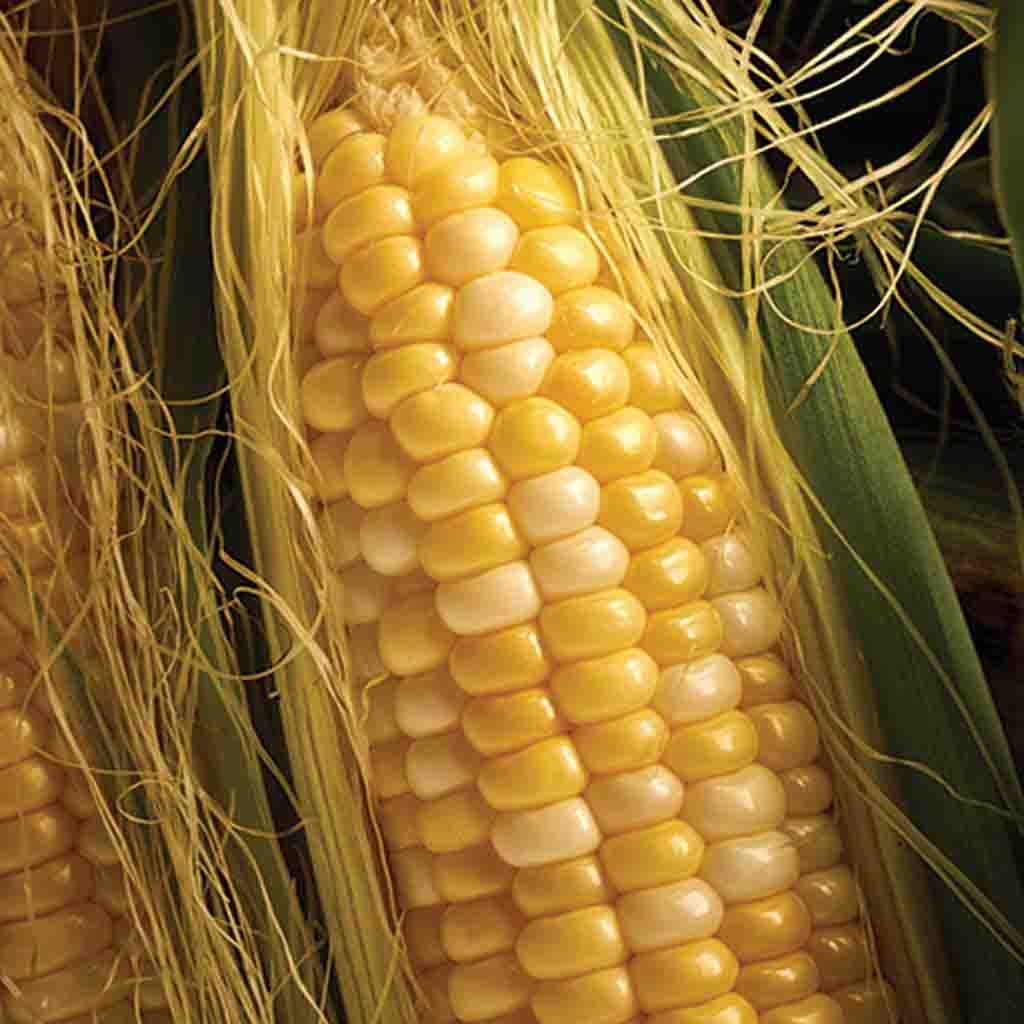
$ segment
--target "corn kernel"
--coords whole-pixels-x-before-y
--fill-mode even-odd
[[[711,844],[706,848],[699,875],[711,884],[727,904],[742,903],[767,897],[791,888],[801,873],[797,853],[787,835],[777,831],[766,831],[753,836],[741,837]]]
[[[528,1004],[532,984],[512,953],[504,953],[470,964],[458,964],[452,970],[449,983],[449,992],[452,1008],[459,1020],[471,1024],[513,1011]]]
[[[593,780],[586,790],[585,797],[603,834],[607,836],[651,826],[676,816],[683,801],[683,787],[678,778],[662,765],[650,765],[635,770],[601,777]]]
[[[436,856],[434,860],[434,877],[437,888],[445,902],[457,903],[497,894],[508,889],[515,874],[514,868],[501,859],[491,843],[487,842],[467,849]]]
[[[577,228],[563,225],[537,228],[524,232],[511,258],[511,268],[527,274],[546,286],[555,295],[592,284],[598,276],[600,259],[597,249],[587,236]]]
[[[478,787],[490,806],[500,811],[525,810],[543,806],[578,795],[585,788],[587,776],[573,743],[567,736],[560,736],[539,742],[523,750],[489,759],[481,767],[477,780]]]
[[[390,504],[402,499],[416,466],[399,447],[385,424],[370,421],[353,434],[345,450],[344,463],[344,475],[353,501],[363,508],[371,508]]]
[[[109,913],[90,901],[67,907],[45,917],[33,916],[26,920],[0,926],[0,972],[12,982],[23,982],[45,977],[80,962],[92,960],[113,942],[113,926]]]
[[[60,797],[64,779],[64,771],[55,761],[39,756],[31,756],[0,770],[0,821],[12,819],[47,806]]]
[[[662,670],[652,704],[671,725],[683,725],[708,719],[735,708],[740,701],[741,691],[740,676],[733,662],[721,654],[714,654],[688,662],[674,665]]]
[[[649,616],[641,646],[663,667],[708,656],[717,651],[722,644],[723,630],[721,618],[716,607],[708,602],[700,600],[662,611],[656,612]]]
[[[554,657],[560,661],[573,661],[600,657],[634,646],[643,634],[646,618],[643,608],[632,594],[622,589],[609,589],[547,605],[540,613],[540,625],[549,649]]]
[[[342,293],[349,305],[365,316],[370,317],[384,305],[409,291],[424,280],[425,274],[422,243],[412,236],[391,236],[372,243],[349,256],[342,267],[339,280]]]
[[[684,781],[693,782],[741,769],[752,763],[758,754],[757,734],[749,717],[741,711],[728,711],[709,719],[677,728],[672,734],[665,751],[664,762]]]
[[[342,141],[364,130],[365,126],[361,118],[348,108],[337,107],[319,116],[312,123],[307,133],[307,139],[314,168],[320,168],[328,157]]]
[[[344,475],[344,456],[349,438],[349,433],[334,432],[322,434],[313,440],[310,445],[310,452],[313,463],[312,482],[319,500],[325,503],[331,503],[346,495],[348,490]]]
[[[828,996],[819,993],[793,1003],[778,1007],[761,1014],[759,1018],[760,1024],[870,1024],[887,1018],[874,1015],[869,1015],[859,1022],[853,1017],[847,1015],[837,1002]]]
[[[466,579],[438,584],[436,598],[438,613],[449,629],[460,636],[485,634],[527,622],[536,617],[541,608],[541,598],[527,563],[522,561],[508,563]]]
[[[429,282],[418,286],[390,301],[377,312],[370,322],[369,339],[375,349],[393,348],[405,344],[448,341],[451,337],[454,293],[449,286]]]
[[[530,558],[530,565],[545,601],[554,601],[616,586],[622,582],[629,565],[629,552],[615,536],[602,528],[594,526],[563,539],[535,549]]]
[[[699,867],[704,847],[701,837],[685,822],[674,819],[651,827],[606,839],[600,850],[600,857],[611,882],[621,893],[674,883],[692,877]]]
[[[410,457],[420,462],[431,461],[480,445],[488,435],[494,418],[494,412],[491,406],[473,392],[457,383],[446,383],[426,391],[422,391],[403,400],[391,415],[391,426],[397,442]]]
[[[384,182],[385,171],[384,162],[385,139],[381,134],[361,132],[351,135],[337,144],[326,159],[316,179],[316,210],[319,221],[325,218],[342,202]]]
[[[692,542],[682,537],[675,538],[638,554],[632,560],[622,585],[637,596],[649,611],[658,611],[689,602],[701,597],[708,584],[708,563],[700,548]]]
[[[647,1024],[758,1024],[758,1014],[748,1002],[734,992],[695,1006],[678,1008],[646,1017]]]
[[[89,900],[94,892],[95,870],[85,859],[74,854],[67,854],[30,869],[19,870],[0,878],[0,925],[29,918],[34,920],[67,906]]]
[[[534,395],[540,388],[548,369],[555,357],[554,351],[546,339],[537,337],[508,343],[495,348],[466,353],[460,371],[462,381],[493,404],[502,405]]]
[[[466,147],[465,136],[456,123],[447,118],[435,115],[403,116],[395,121],[388,138],[386,152],[386,166],[389,177],[397,183],[409,188],[416,186],[423,178],[448,164],[463,153]]]
[[[589,770],[597,774],[615,773],[639,769],[655,762],[661,757],[668,739],[668,729],[663,719],[654,711],[644,709],[610,721],[579,727],[573,736],[584,762]]]
[[[451,347],[430,343],[408,345],[375,354],[366,361],[362,376],[363,397],[367,408],[371,414],[379,418],[386,418],[405,399],[450,381],[454,378],[456,370],[455,352]]]
[[[508,266],[519,237],[519,231],[514,221],[499,209],[482,207],[453,214],[434,224],[426,234],[425,245],[427,263],[432,277],[446,284],[458,287],[478,277],[504,269]]]
[[[326,253],[334,263],[340,266],[356,250],[369,243],[393,235],[411,235],[414,231],[413,209],[408,192],[404,189],[389,185],[377,185],[360,192],[337,205],[327,217],[323,230],[323,243]]]
[[[810,817],[796,818],[788,817],[783,824],[783,828],[793,845],[798,856],[801,875],[834,867],[841,860],[843,849],[842,838],[834,821],[829,816],[819,815]]]
[[[559,734],[564,730],[564,724],[548,692],[541,689],[528,689],[510,695],[478,697],[468,703],[462,716],[462,728],[467,738],[482,755],[489,757],[514,751]]]
[[[507,482],[488,452],[482,447],[459,452],[437,462],[419,468],[408,485],[408,503],[422,520],[433,521],[500,499],[506,494]]]
[[[601,845],[601,835],[586,803],[578,796],[537,809],[499,813],[492,830],[491,841],[502,860],[515,867],[532,867],[583,856],[595,851]]]
[[[458,728],[462,711],[466,698],[464,691],[455,683],[445,668],[439,668],[425,674],[406,677],[397,682],[394,699],[394,714],[396,725],[407,737],[418,738],[446,733]]]
[[[640,1005],[645,1012],[652,1013],[689,1004],[699,1004],[724,995],[732,990],[739,972],[738,963],[729,949],[717,939],[704,939],[670,948],[637,955],[631,962],[631,973],[635,984]]]
[[[352,431],[367,419],[367,411],[362,397],[361,377],[365,359],[351,356],[340,356],[318,362],[307,372],[302,381],[300,394],[302,415],[308,425],[319,431]]]
[[[740,530],[732,530],[727,533],[707,540],[700,546],[707,560],[709,572],[708,596],[713,596],[752,589],[760,582],[762,573],[750,539]]]
[[[404,501],[372,509],[366,512],[362,519],[359,530],[360,550],[365,561],[373,570],[383,575],[393,577],[406,576],[419,568],[418,549],[420,540],[427,526],[419,520]]]
[[[539,1024],[578,1024],[582,1021],[592,1024],[628,1024],[638,1012],[636,996],[629,973],[624,967],[614,967],[570,979],[544,982],[538,985],[531,1000],[531,1005]]]
[[[639,954],[712,937],[718,930],[723,914],[723,904],[714,889],[701,879],[690,879],[628,893],[621,896],[616,905],[624,936],[631,950]]]
[[[591,526],[596,521],[601,497],[599,484],[591,474],[575,466],[568,466],[550,473],[517,483],[510,489],[508,501],[511,512],[523,534],[531,544],[538,545],[565,537]]]
[[[814,961],[807,953],[800,951],[775,959],[745,965],[740,970],[736,982],[736,991],[745,998],[758,1010],[765,1010],[799,1001],[814,994],[819,986],[819,975]]]
[[[441,931],[441,923],[447,908],[442,904],[434,906],[412,909],[404,913],[403,932],[412,963],[418,968],[423,969],[437,966],[445,962],[446,952],[442,944]]]
[[[638,648],[627,648],[599,658],[581,661],[559,668],[552,677],[550,685],[561,709],[569,720],[576,724],[606,721],[646,706],[654,694],[658,678],[657,666],[647,654]]]
[[[621,352],[631,344],[635,329],[633,314],[621,296],[609,289],[599,286],[589,286],[565,292],[556,299],[550,327],[547,332],[548,339],[556,350],[560,352],[573,349],[602,347]]]
[[[480,758],[458,730],[438,736],[426,737],[415,740],[409,745],[406,755],[405,767],[409,786],[421,800],[435,800],[473,783],[480,765]]]
[[[50,732],[50,720],[38,710],[31,707],[25,708],[12,707],[0,711],[0,768],[6,767],[28,758],[38,748],[42,747]]]
[[[379,651],[381,659],[388,671],[396,675],[413,675],[429,671],[443,665],[455,641],[455,636],[445,626],[437,612],[432,592],[421,592],[402,599],[384,611],[379,624]]]
[[[682,400],[681,391],[667,363],[650,343],[638,343],[629,346],[622,354],[630,373],[630,403],[652,416],[678,408]]]
[[[745,657],[737,660],[736,664],[741,676],[743,688],[742,707],[747,708],[760,704],[782,702],[791,698],[794,688],[794,682],[786,666],[777,655],[770,653]]]
[[[827,772],[818,764],[810,764],[799,768],[790,769],[780,775],[786,796],[787,814],[794,817],[805,817],[822,813],[831,805],[833,793],[831,780]]]
[[[707,472],[714,467],[717,461],[717,454],[712,440],[698,419],[693,414],[674,412],[664,412],[655,415],[653,421],[657,437],[657,451],[653,465],[674,479],[679,480]]]
[[[474,961],[512,949],[523,926],[523,917],[511,899],[506,894],[449,906],[445,911],[440,923],[440,937],[447,955],[456,962]]]
[[[461,638],[453,648],[449,667],[454,680],[468,693],[475,695],[504,693],[538,685],[547,677],[550,667],[542,646],[539,632],[535,623],[526,623],[485,636]]]
[[[785,799],[781,784],[776,774],[756,763],[737,772],[697,782],[688,787],[682,811],[683,817],[709,842],[757,833],[765,830],[777,828],[782,822],[785,814]]]
[[[379,744],[370,749],[370,778],[375,794],[380,798],[386,800],[403,795],[410,790],[405,767],[405,757],[410,743],[403,738],[386,744]]]
[[[584,426],[577,461],[579,466],[592,474],[602,483],[608,483],[619,478],[644,473],[652,464],[656,450],[656,435],[651,418],[634,406],[628,406],[608,415],[592,420]]]
[[[810,934],[806,942],[806,951],[813,957],[818,968],[822,992],[829,992],[864,980],[871,971],[871,955],[864,929],[856,924],[820,929]]]
[[[612,351],[599,348],[589,348],[563,353],[553,361],[542,388],[542,394],[565,407],[583,423],[616,411],[625,405],[629,394],[629,371],[623,359]]]
[[[544,335],[551,322],[553,299],[544,287],[533,279],[514,271],[498,271],[475,279],[461,288],[456,295],[454,313],[454,340],[459,347],[467,351],[490,348],[523,339]]]
[[[422,991],[425,1005],[427,1024],[453,1024],[456,1019],[451,1007],[448,994],[451,969],[449,965],[445,964],[427,971],[418,977],[417,981]]]
[[[318,309],[313,329],[314,338],[317,348],[325,358],[367,352],[371,349],[368,323],[365,319],[348,306],[340,292],[334,289]]]
[[[759,900],[736,904],[726,909],[717,935],[735,954],[741,963],[746,963],[779,957],[805,947],[811,935],[811,921],[806,907],[797,895],[790,889]]]
[[[574,183],[560,168],[530,157],[516,157],[502,162],[499,174],[499,192],[496,204],[513,218],[522,230],[568,224],[575,220],[577,205]]]
[[[474,208],[494,205],[498,190],[498,165],[492,157],[483,155],[467,155],[462,159],[423,178],[418,184],[412,199],[412,208],[417,222],[422,229],[428,229],[446,217]]]
[[[738,510],[737,498],[729,478],[722,474],[689,476],[679,481],[678,487],[683,507],[684,534],[695,541],[701,542],[725,532],[730,527]]]
[[[580,858],[538,866],[523,868],[516,873],[513,885],[513,896],[520,910],[531,919],[610,902],[612,896],[600,864],[594,856],[584,856]]]
[[[783,622],[782,610],[777,600],[761,586],[750,590],[726,594],[713,598],[712,602],[719,615],[723,628],[722,643],[723,653],[735,658],[761,653],[774,645],[779,639]]]
[[[338,268],[325,251],[323,230],[315,228],[305,231],[296,238],[295,247],[295,277],[302,280],[305,287],[310,289],[323,290],[335,288],[338,278]]]
[[[516,943],[516,953],[523,968],[531,977],[540,980],[567,978],[618,965],[627,959],[627,950],[621,935],[614,910],[608,906],[595,906],[530,921],[522,931]]]
[[[66,853],[74,847],[79,828],[79,824],[72,814],[58,802],[38,810],[0,823],[0,876],[35,866],[61,854]],[[0,951],[0,964],[4,955]]]
[[[494,814],[488,805],[473,788],[466,788],[421,805],[418,809],[417,826],[423,845],[433,853],[439,854],[456,851],[477,845],[487,840]]]
[[[389,577],[377,573],[362,561],[348,567],[337,575],[343,590],[341,607],[343,621],[349,625],[369,624],[378,621],[391,600],[394,589],[394,581]]]
[[[819,751],[819,732],[814,718],[804,703],[797,701],[762,704],[750,709],[749,716],[758,732],[759,740],[759,750],[758,759],[767,766],[780,773],[810,764],[817,758]]]
[[[426,533],[420,547],[420,556],[425,570],[437,581],[454,580],[477,574],[525,556],[527,549],[512,522],[507,506],[501,502],[478,507],[434,523]]]
[[[897,1006],[895,994],[891,986],[883,981],[872,979],[865,982],[861,982],[833,991],[831,1001],[836,1008],[836,1012],[846,1024],[872,1024],[877,1021],[891,1022],[898,1019],[896,1011]],[[827,1024],[832,1024],[834,1018],[830,1017]]]
[[[648,472],[619,479],[603,487],[598,522],[620,538],[632,550],[648,548],[668,540],[679,530],[684,515],[678,491],[669,477],[657,471]]]
[[[803,875],[794,888],[809,910],[813,926],[817,928],[847,924],[859,915],[859,893],[851,871],[846,865],[840,864],[832,868]]]
[[[544,398],[534,397],[510,404],[500,411],[495,419],[490,441],[491,450],[498,463],[511,479],[515,480],[547,474],[571,463],[575,458],[579,447],[580,427],[577,421],[565,410]]]
[[[400,904],[404,908],[411,909],[439,904],[442,899],[435,886],[432,874],[432,855],[423,846],[418,846],[391,853],[388,859]]]
[[[420,844],[416,815],[421,802],[409,791],[395,797],[378,802],[376,809],[377,820],[387,848],[394,851],[402,850]]]

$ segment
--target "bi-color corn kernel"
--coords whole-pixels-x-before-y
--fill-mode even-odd
[[[712,442],[619,293],[601,283],[601,261],[579,218],[575,188],[559,168],[525,156],[498,161],[450,120],[432,115],[400,117],[387,132],[373,132],[352,113],[333,111],[313,124],[316,224],[336,281],[308,329],[318,350],[301,387],[326,535],[341,580],[341,613],[350,626],[367,628],[389,678],[366,692],[372,780],[410,954],[434,1021],[560,1024],[821,1024],[888,1019],[860,925],[857,888],[831,815],[832,787],[820,764],[818,730],[778,652],[783,613],[763,583],[760,562],[737,518],[737,499]]]

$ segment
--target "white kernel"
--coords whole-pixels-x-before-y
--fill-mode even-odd
[[[742,697],[742,681],[739,671],[730,659],[720,654],[714,654],[692,661],[671,666],[663,670],[652,703],[654,707],[672,725],[680,725],[703,720],[737,707]]]
[[[609,835],[649,827],[677,815],[683,802],[683,784],[675,774],[662,765],[652,765],[638,770],[602,777],[594,780],[585,792],[585,798],[603,833]]]
[[[784,789],[777,775],[761,765],[755,764],[736,772],[711,778],[689,785],[680,815],[709,842],[753,834],[778,827],[783,822],[786,802]]]
[[[417,552],[419,541],[426,528],[404,501],[367,511],[360,526],[360,549],[367,564],[375,571],[387,576],[404,576],[414,571],[419,565]]]
[[[619,539],[602,527],[593,526],[563,539],[535,549],[530,558],[530,564],[544,599],[551,601],[617,586],[624,578],[629,565],[630,553]]]
[[[487,348],[522,339],[543,335],[550,325],[553,311],[553,299],[549,291],[531,277],[515,271],[499,271],[473,280],[458,291],[455,302],[453,331],[455,344],[466,350]]]
[[[510,489],[507,500],[512,515],[523,534],[531,544],[538,545],[570,535],[591,525],[596,521],[600,505],[601,486],[591,474],[580,468],[570,466],[516,484]]]
[[[436,888],[433,877],[433,862],[435,857],[421,845],[390,854],[391,874],[396,886],[399,905],[405,910],[439,904],[443,901]]]
[[[772,830],[755,835],[722,841],[706,847],[699,873],[718,893],[727,904],[757,900],[773,895],[793,886],[801,873],[796,849],[791,839],[781,832]]]
[[[368,321],[349,306],[344,300],[340,292],[335,290],[320,308],[315,320],[313,330],[316,346],[325,358],[362,352],[369,352],[370,348]]]
[[[517,867],[533,867],[586,855],[597,850],[601,842],[601,834],[585,801],[576,797],[534,810],[499,814],[492,828],[491,840],[498,854],[505,862]]]
[[[545,338],[529,338],[490,349],[469,353],[464,357],[460,371],[462,382],[496,405],[502,405],[517,399],[527,398],[538,391],[556,352]]]
[[[458,727],[462,709],[468,696],[453,680],[447,670],[442,668],[429,673],[402,679],[398,686],[395,697],[395,715],[398,726],[405,735],[415,738],[420,738],[452,731]]]
[[[458,635],[478,635],[514,626],[535,618],[541,609],[542,601],[527,562],[518,561],[508,563],[469,579],[438,585],[436,592],[436,604],[439,615],[447,627]]]
[[[342,617],[349,626],[377,622],[387,605],[392,592],[393,584],[391,579],[374,571],[364,562],[359,562],[339,573],[342,586]]]
[[[658,436],[657,448],[653,466],[677,480],[700,472],[708,468],[715,460],[715,453],[708,435],[695,417],[689,414],[666,412],[653,417]]]
[[[432,277],[444,283],[458,287],[477,277],[503,269],[508,265],[519,237],[518,228],[512,218],[499,209],[484,207],[453,214],[436,223],[426,234],[425,242],[427,263]]]
[[[722,652],[731,657],[742,657],[768,651],[779,639],[783,621],[782,611],[777,601],[762,586],[749,590],[726,594],[713,599],[712,603],[718,612],[723,626]]]
[[[719,929],[724,911],[723,904],[717,893],[703,880],[695,878],[666,885],[627,893],[620,897],[616,905],[623,936],[633,953],[643,953],[710,937]]]
[[[705,593],[706,598],[755,587],[761,580],[762,574],[749,539],[743,532],[733,530],[704,542],[701,546],[709,572],[709,580]]]
[[[406,776],[409,786],[415,795],[422,800],[431,800],[439,798],[473,783],[479,770],[480,758],[459,730],[442,735],[416,739],[409,745],[405,762]]]

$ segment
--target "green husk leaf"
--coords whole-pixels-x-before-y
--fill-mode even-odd
[[[990,92],[994,106],[993,133],[993,174],[995,188],[1003,218],[1012,240],[1019,280],[1024,284],[1024,77],[1021,72],[1024,61],[1024,7],[1015,0],[1002,0],[997,11],[995,49],[990,66]]]

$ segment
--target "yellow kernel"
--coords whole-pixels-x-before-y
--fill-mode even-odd
[[[302,380],[300,398],[303,417],[308,425],[317,430],[328,432],[353,430],[366,420],[368,415],[363,400],[361,378],[365,359],[358,356],[340,356],[319,362],[310,369]]]
[[[540,623],[546,642],[553,656],[560,661],[572,661],[599,657],[634,646],[643,634],[646,616],[642,607],[632,594],[619,588],[613,588],[547,605],[541,612]]]
[[[625,406],[629,391],[628,371],[621,357],[606,349],[592,348],[563,353],[556,358],[550,367],[540,393],[566,408],[583,423],[611,413]]]
[[[539,1024],[579,1024],[582,1020],[592,1024],[626,1024],[634,1018],[639,1010],[629,972],[623,967],[615,967],[590,973],[577,978],[549,981],[539,983],[530,1002]]]
[[[52,859],[32,869],[18,870],[0,878],[0,925],[29,918],[36,919],[67,906],[89,900],[94,890],[95,870],[85,859],[73,853]]]
[[[645,1012],[652,1013],[690,1004],[700,1004],[725,995],[732,990],[739,973],[739,965],[730,950],[720,941],[712,938],[700,940],[671,948],[637,955],[631,962],[631,970],[641,1007]]]
[[[819,731],[813,716],[805,704],[799,701],[792,700],[781,703],[765,703],[749,709],[748,714],[759,736],[759,760],[768,767],[780,773],[810,764],[817,758],[819,751]]]
[[[810,764],[783,772],[780,776],[786,795],[787,814],[798,817],[820,814],[832,804],[833,793],[831,780],[827,772],[818,764]]]
[[[740,970],[736,982],[736,991],[745,998],[758,1010],[766,1010],[785,1004],[789,1004],[814,994],[819,987],[819,975],[814,961],[807,953],[800,951],[775,959],[744,965]]]
[[[507,481],[486,449],[478,448],[456,453],[435,463],[418,468],[409,484],[408,497],[409,504],[420,518],[426,521],[435,521],[481,505],[497,501],[504,497],[508,487]]]
[[[458,964],[452,970],[449,982],[449,995],[453,1011],[459,1020],[468,1024],[484,1021],[523,1007],[528,1003],[532,985],[513,953],[502,953],[471,964]]]
[[[428,175],[418,182],[411,202],[417,223],[423,231],[448,216],[474,208],[492,205],[498,193],[498,164],[492,157],[485,155],[469,155]]]
[[[641,550],[664,542],[676,534],[683,520],[683,510],[678,490],[671,478],[655,469],[645,473],[622,478],[606,485],[602,490],[601,508],[597,521],[617,536],[632,550]]]
[[[654,763],[660,758],[668,739],[668,729],[663,719],[655,711],[644,709],[607,722],[580,727],[573,734],[573,738],[588,769],[596,774],[605,774],[632,771]]]
[[[313,327],[314,338],[317,348],[325,358],[366,352],[370,351],[369,326],[367,321],[348,305],[339,291],[335,289],[318,308]]]
[[[330,289],[335,287],[338,279],[338,267],[329,257],[324,246],[323,233],[319,228],[307,230],[297,237],[295,245],[295,277],[302,282],[304,287],[311,289]]]
[[[307,139],[314,167],[319,168],[327,158],[342,141],[354,134],[363,131],[365,126],[361,118],[348,108],[338,107],[319,116],[313,121],[307,133]]]
[[[388,859],[400,907],[404,909],[436,905],[443,901],[433,881],[432,868],[433,856],[422,845],[389,854]]]
[[[551,678],[551,689],[566,717],[575,724],[583,724],[607,721],[643,707],[650,703],[658,684],[658,667],[648,655],[638,648],[626,648],[602,657],[573,663],[559,668]]]
[[[586,423],[583,429],[577,464],[604,484],[628,476],[643,473],[651,467],[656,449],[656,431],[649,416],[633,406],[629,406]]]
[[[811,933],[808,920],[809,938],[805,942],[806,950],[814,959],[819,971],[822,991],[829,992],[865,980],[871,971],[871,954],[864,930],[861,926],[850,925],[820,929]]]
[[[373,317],[370,323],[370,340],[374,348],[379,349],[420,342],[443,342],[451,338],[454,300],[454,291],[446,285],[429,282],[419,285],[383,306]]]
[[[344,476],[353,500],[363,508],[374,508],[402,500],[416,466],[401,449],[385,424],[372,422],[363,425],[350,439],[344,455]]]
[[[636,343],[625,349],[622,355],[628,367],[630,376],[630,403],[652,416],[665,412],[678,410],[682,401],[682,394],[669,366],[653,345],[646,343]]]
[[[834,1015],[827,1017],[827,1024],[832,1024],[841,1020],[845,1024],[872,1024],[879,1021],[889,1022],[898,1020],[896,995],[892,987],[883,981],[872,979],[833,991],[832,998],[819,995],[810,998],[815,999],[827,1000],[834,1009],[829,1008]],[[772,1020],[768,1024],[782,1024],[782,1022]],[[826,1024],[826,1019],[823,1015],[821,1024]]]
[[[704,593],[708,578],[708,565],[703,553],[697,545],[683,537],[676,537],[664,543],[634,555],[622,585],[636,595],[650,612],[660,611],[696,600]]]
[[[513,694],[478,697],[468,702],[462,714],[462,728],[467,738],[482,756],[488,757],[511,752],[559,734],[564,730],[564,723],[547,691],[540,689],[526,689]]]
[[[379,418],[385,418],[406,398],[452,380],[456,371],[455,352],[448,346],[430,343],[406,345],[395,349],[378,352],[367,360],[362,375],[363,397],[369,412]]]
[[[741,964],[778,957],[805,947],[811,934],[811,921],[806,907],[791,889],[759,900],[739,904],[726,908],[717,936],[734,952]]]
[[[393,236],[376,241],[352,254],[343,264],[340,275],[340,288],[347,302],[364,316],[371,316],[384,305],[406,293],[421,282],[425,275],[421,244],[418,239],[408,236]]]
[[[525,623],[484,636],[460,638],[452,650],[449,666],[453,678],[465,691],[473,695],[498,694],[538,685],[547,677],[550,667],[535,623]]]
[[[572,223],[576,216],[577,208],[575,185],[560,168],[530,157],[516,157],[503,162],[500,169],[497,205],[512,217],[522,230]]]
[[[510,268],[534,277],[555,295],[592,284],[598,276],[600,259],[597,249],[587,236],[577,228],[563,225],[540,227],[525,232],[520,238],[511,259]]]
[[[572,464],[579,449],[580,437],[580,424],[569,412],[546,398],[531,397],[510,404],[501,410],[495,418],[489,441],[490,450],[497,463],[512,481],[542,475]]]
[[[456,962],[474,961],[512,949],[523,926],[523,916],[509,896],[503,895],[451,905],[446,909],[440,923],[441,939],[448,956]]]
[[[316,495],[321,502],[328,503],[333,502],[346,495],[348,490],[344,474],[344,457],[349,438],[348,432],[331,432],[320,435],[310,443],[310,453],[313,464],[311,481]]]
[[[788,817],[784,823],[783,828],[793,845],[798,857],[801,875],[832,868],[841,860],[843,849],[843,842],[837,826],[830,816],[821,815],[800,818]]]
[[[695,1006],[678,1008],[646,1017],[646,1024],[758,1024],[758,1014],[748,1002],[734,992]]]
[[[711,475],[695,475],[680,480],[678,486],[683,506],[683,531],[686,536],[699,543],[724,532],[730,527],[738,510],[738,505],[733,487],[728,477],[723,474]]]
[[[431,670],[443,664],[455,641],[455,637],[444,625],[437,612],[432,592],[421,592],[402,599],[385,610],[380,620],[378,641],[381,660],[389,671],[397,675],[413,675]]]
[[[323,244],[328,257],[339,266],[356,250],[369,243],[393,235],[411,235],[415,229],[409,193],[404,189],[388,185],[378,185],[365,190],[337,205],[326,219],[323,230]]]
[[[575,859],[521,869],[516,873],[512,891],[517,905],[524,914],[532,918],[608,903],[612,896],[600,864],[594,856],[588,855]]]
[[[456,1019],[449,1000],[449,985],[451,966],[445,963],[421,974],[416,980],[422,993],[425,1006],[425,1024],[454,1024]]]
[[[694,781],[739,770],[752,763],[758,755],[758,736],[749,717],[742,712],[729,711],[713,718],[676,729],[672,734],[665,751],[665,762],[683,781]]]
[[[523,750],[488,759],[481,768],[477,781],[478,787],[490,806],[500,811],[523,810],[546,805],[578,795],[585,788],[587,776],[573,742],[567,737],[561,736],[541,741]]]
[[[114,932],[110,915],[94,902],[75,904],[43,917],[33,914],[29,919],[0,926],[0,972],[12,982],[23,982],[49,975],[80,962],[93,959],[112,943]]]
[[[398,184],[411,188],[415,186],[425,177],[461,155],[465,149],[466,143],[464,134],[455,122],[447,118],[435,115],[404,116],[395,121],[388,138],[386,154],[386,166],[389,177]]]
[[[59,802],[40,809],[0,823],[0,876],[35,866],[74,848],[79,829],[79,822]],[[3,945],[0,941],[0,965],[3,960]]]
[[[319,220],[326,217],[343,201],[384,182],[384,137],[376,133],[361,132],[350,135],[335,146],[321,168],[316,181],[316,213]]]
[[[396,440],[410,457],[420,462],[436,460],[463,450],[475,448],[486,439],[494,419],[494,410],[490,405],[470,390],[457,383],[446,383],[427,391],[422,391],[404,400],[391,415],[391,426]]]
[[[722,641],[722,626],[720,618],[713,605],[705,601],[695,601],[678,607],[656,612],[649,617],[641,646],[663,667],[707,656],[718,650]]]
[[[602,347],[621,352],[629,346],[633,338],[635,327],[633,316],[627,304],[615,291],[599,286],[588,286],[562,293],[556,301],[551,325],[547,333],[548,339],[557,351]]]
[[[791,1004],[778,1007],[760,1014],[759,1019],[760,1024],[875,1024],[880,1020],[888,1023],[891,1018],[883,1012],[879,1013],[880,1007],[875,1007],[865,1016],[859,1019],[851,1013],[849,1007],[842,1007],[833,999],[826,995],[818,993]]]
[[[477,845],[487,840],[494,816],[494,812],[473,788],[466,788],[438,799],[423,803],[419,806],[416,821],[422,844],[434,854],[446,853]]]
[[[31,756],[0,770],[0,821],[5,821],[44,807],[59,798],[63,786],[64,771],[55,761],[39,756]]]
[[[0,769],[9,766],[25,759],[42,747],[50,732],[50,723],[48,718],[35,708],[12,708],[0,710]]]
[[[628,953],[620,932],[615,912],[611,906],[594,906],[532,921],[522,930],[516,943],[516,953],[523,968],[532,977],[539,980],[567,978],[618,965],[625,961]]]
[[[409,786],[406,774],[405,759],[409,744],[408,739],[402,738],[389,743],[377,745],[370,750],[370,778],[375,793],[381,800],[389,800],[409,792]]]
[[[511,885],[516,870],[500,858],[489,841],[478,846],[450,853],[437,855],[434,861],[434,876],[437,889],[446,902],[459,903],[501,893]]]
[[[420,544],[420,558],[425,570],[437,581],[454,580],[477,574],[500,565],[523,557],[528,551],[512,522],[507,506],[501,502],[478,507],[432,524]]]
[[[747,708],[761,704],[782,702],[791,698],[794,688],[794,681],[785,665],[777,655],[769,653],[755,655],[738,659],[736,665],[741,677],[743,688],[742,707]]]
[[[859,894],[852,874],[848,866],[841,864],[832,868],[803,875],[796,884],[795,890],[808,907],[815,928],[845,924],[855,919],[859,912]]]
[[[677,882],[692,877],[699,867],[705,844],[699,834],[687,823],[677,819],[606,839],[600,850],[600,858],[611,882],[621,893]]]
[[[421,970],[440,965],[446,961],[446,952],[442,944],[441,929],[442,920],[447,908],[442,904],[436,906],[417,908],[405,912],[403,922],[403,933],[413,966]]]
[[[389,851],[397,851],[421,844],[417,824],[417,812],[422,802],[411,792],[407,791],[392,798],[379,801],[376,807],[376,815],[382,836]],[[404,752],[401,756],[404,763]]]

